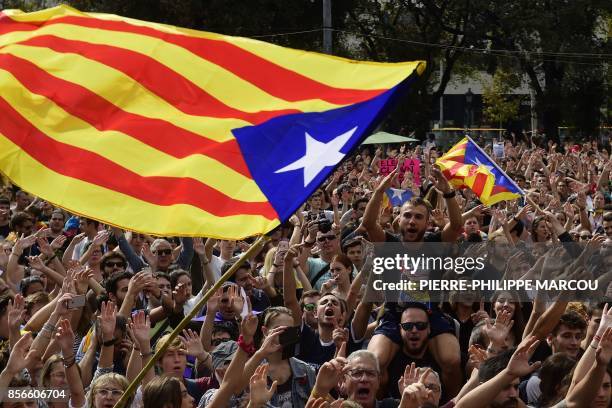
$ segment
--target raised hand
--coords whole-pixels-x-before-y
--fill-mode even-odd
[[[38,256],[31,256],[27,257],[27,260],[30,267],[39,271],[44,271],[45,265],[40,255]]]
[[[42,238],[46,239],[52,232],[53,231],[49,228],[43,228],[45,229],[40,229],[35,232],[34,235],[38,240],[38,238]]]
[[[92,241],[92,245],[99,246],[104,245],[108,240],[111,234],[112,233],[108,230],[102,230],[104,231],[99,231],[93,239]]]
[[[45,255],[48,258],[52,257],[54,253],[54,252],[46,238],[37,238],[36,241],[41,253]]]
[[[282,349],[279,340],[279,336],[288,326],[279,326],[269,331],[268,333],[262,342],[261,347],[260,345],[260,350],[265,356],[269,356]]]
[[[484,350],[474,345],[471,345],[468,350],[469,357],[468,361],[470,366],[477,369],[479,368],[481,363],[487,359],[487,352]]]
[[[201,358],[202,356],[207,354],[204,348],[201,340],[199,335],[191,329],[186,329],[188,330],[183,330],[182,337],[180,334],[179,337],[184,344],[186,354],[197,358]]]
[[[101,313],[97,320],[99,320],[104,342],[111,341],[114,337],[115,332],[116,320],[117,308],[114,302],[110,301],[106,302],[102,302]]]
[[[150,342],[150,320],[149,316],[145,314],[144,310],[140,310],[134,313],[133,313],[131,317],[132,321],[130,325],[131,330],[135,340],[141,345]]]
[[[176,305],[180,305],[180,306],[184,305],[191,295],[188,290],[187,285],[186,287],[183,283],[179,283],[173,292],[173,297]]]
[[[440,169],[436,166],[432,166],[431,171],[432,175],[429,180],[432,181],[437,191],[443,194],[450,192],[452,188],[448,181]]]
[[[240,287],[236,285],[230,285],[227,292],[229,297],[229,303],[232,309],[236,315],[240,315],[243,309],[244,304],[244,300],[241,295]]]
[[[77,244],[81,242],[86,238],[86,234],[85,233],[82,233],[75,235],[70,243]]]
[[[319,372],[316,378],[315,387],[316,390],[319,395],[324,395],[330,392],[338,383],[341,380],[346,368],[347,362],[346,358],[342,357],[337,357],[327,362],[320,367]]]
[[[50,243],[50,247],[51,247],[53,251],[55,251],[63,247],[67,239],[66,235],[60,234]]]
[[[608,327],[601,338],[599,345],[596,351],[596,361],[600,364],[607,367],[612,359],[612,327]]]
[[[16,241],[14,246],[13,251],[17,251],[20,254],[27,248],[31,247],[36,241],[37,238],[36,235],[31,235],[27,237],[25,237],[24,237],[23,233],[22,236]]]
[[[209,299],[207,302],[207,313],[212,312],[210,313],[215,313],[219,310],[219,306],[221,299],[223,295],[223,289],[219,288]]]
[[[503,346],[508,335],[514,323],[512,319],[512,315],[509,311],[503,310],[497,316],[493,326],[487,318],[486,322],[486,326],[483,328],[489,339],[494,346]]]
[[[86,268],[81,267],[72,271],[74,276],[76,289],[78,294],[85,294],[87,291],[89,283],[89,279],[93,279],[94,275],[93,270],[89,268]]]
[[[276,379],[271,385],[269,389],[267,386],[267,382],[268,364],[262,364],[256,368],[255,372],[251,377],[249,382],[250,388],[250,401],[249,406],[256,408],[263,407],[266,403],[270,401],[273,396],[276,392],[277,387],[277,383]]]
[[[72,356],[74,352],[73,351],[75,336],[68,319],[63,319],[58,322],[58,329],[55,335],[56,342],[59,344],[61,350],[64,357]]]
[[[337,350],[341,347],[343,343],[347,343],[349,339],[349,332],[347,328],[343,328],[339,326],[337,320],[334,324],[334,329],[332,333],[332,338]]]
[[[402,398],[400,402],[399,408],[419,408],[431,397],[432,391],[427,389],[421,381],[416,383],[412,384],[405,388],[402,394]]]
[[[539,341],[536,336],[529,336],[521,342],[512,356],[508,364],[506,369],[511,376],[518,378],[526,376],[536,370],[542,365],[539,361],[532,364],[528,362],[535,351],[539,343]]]
[[[484,301],[481,301],[479,311],[472,313],[471,318],[474,325],[475,325],[479,322],[486,319],[487,321],[489,318],[489,314],[485,311],[484,306]]]
[[[195,237],[197,238],[193,238],[193,248],[196,253],[200,256],[205,256],[205,245],[203,239],[199,237]]]
[[[403,374],[398,381],[398,388],[400,395],[403,394],[404,389],[410,385],[419,381],[418,369],[413,361],[411,364],[406,366]]]
[[[245,340],[246,343],[250,343],[253,339],[257,331],[258,325],[258,318],[252,313],[250,313],[244,317],[241,322],[240,328],[240,332]]]
[[[25,368],[31,365],[32,361],[38,358],[36,350],[30,348],[32,344],[32,336],[30,332],[26,332],[15,344],[12,349],[5,367],[5,371],[11,374],[15,375]]]
[[[58,300],[55,306],[54,313],[58,315],[59,316],[66,316],[71,313],[71,308],[70,310],[67,306],[69,301],[72,300],[75,295],[72,293],[68,292],[61,295],[61,296]]]
[[[26,314],[25,301],[21,294],[16,294],[14,300],[9,302],[7,307],[8,315],[8,323],[9,329],[19,330],[21,324],[22,324]]]
[[[438,225],[442,225],[445,223],[444,214],[442,211],[442,210],[436,208],[432,211],[432,215],[433,219],[437,226]]]
[[[399,175],[399,166],[397,166],[397,167],[386,176],[385,176],[377,187],[377,190],[381,191],[385,191],[393,186]]]

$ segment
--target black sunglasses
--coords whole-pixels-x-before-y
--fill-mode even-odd
[[[337,238],[336,237],[335,235],[325,235],[327,236],[322,236],[317,239],[318,242],[325,242],[326,240],[328,241],[332,241]]]
[[[120,267],[125,268],[126,264],[124,262],[120,261],[113,262],[111,261],[107,261],[105,264],[105,266],[110,267]]]
[[[404,322],[406,323],[401,323],[401,327],[406,331],[411,331],[415,326],[418,331],[421,331],[427,329],[429,325],[428,322]]]
[[[172,253],[172,249],[161,249],[154,252],[158,255],[171,255]]]

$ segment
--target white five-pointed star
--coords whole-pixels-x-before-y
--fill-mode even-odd
[[[315,139],[305,131],[306,143],[306,150],[304,156],[292,163],[280,169],[274,172],[279,173],[301,169],[304,171],[304,188],[326,167],[334,166],[344,158],[345,154],[340,151],[352,136],[357,129],[357,126],[338,136],[326,143],[322,143]]]
[[[397,198],[400,200],[402,200],[402,194],[403,194],[405,190],[398,189],[392,188],[391,189],[393,193],[392,200],[393,198]]]
[[[485,167],[491,174],[494,167],[495,166],[487,165],[486,165],[482,163],[481,162],[477,156],[474,161],[477,166],[481,166]]]

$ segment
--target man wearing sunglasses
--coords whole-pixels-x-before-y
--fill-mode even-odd
[[[389,378],[389,384],[395,385],[404,373],[405,367],[413,363],[418,367],[431,367],[434,371],[439,372],[440,368],[433,357],[428,350],[430,330],[429,314],[426,308],[420,303],[412,303],[402,312],[400,327],[402,346],[391,361],[388,368]],[[397,399],[401,397],[398,391],[397,387],[389,386],[390,395]]]
[[[329,265],[333,257],[341,253],[340,248],[340,241],[336,232],[333,228],[324,232],[320,231],[318,221],[311,221],[308,227],[308,235],[304,242],[304,250],[300,252],[299,260],[302,270],[305,271],[313,289],[317,290],[321,290],[321,285],[332,277],[329,269]],[[310,256],[310,251],[316,244],[319,249],[318,257],[314,257]]]
[[[318,321],[316,311],[317,305],[321,297],[320,292],[313,290],[304,292],[300,301],[300,306],[303,310],[302,315],[302,321],[312,329],[314,330],[318,330]]]

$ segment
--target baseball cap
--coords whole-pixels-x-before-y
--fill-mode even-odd
[[[212,356],[213,368],[216,369],[222,366],[227,361],[231,361],[238,347],[237,342],[230,340],[220,344],[213,350],[211,354]]]

